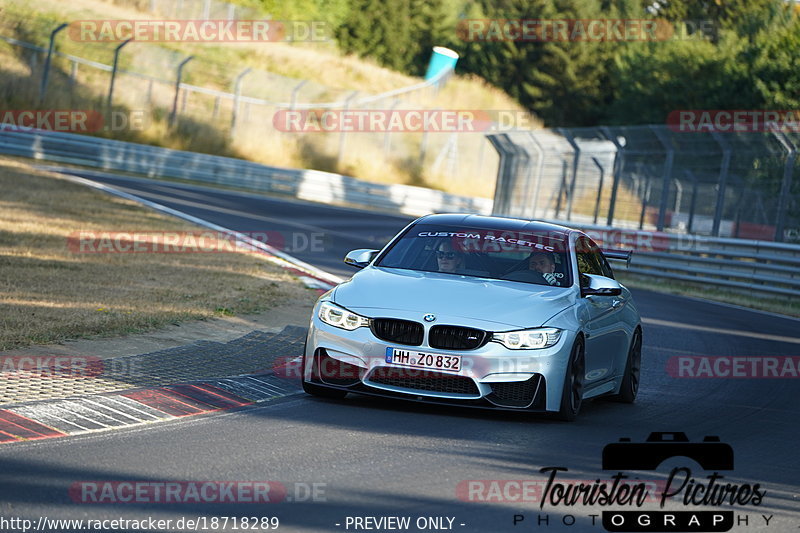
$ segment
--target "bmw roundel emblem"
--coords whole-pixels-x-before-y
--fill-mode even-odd
[[[434,314],[431,313],[424,315],[424,317],[423,317],[426,322],[432,322],[436,320],[436,316]]]

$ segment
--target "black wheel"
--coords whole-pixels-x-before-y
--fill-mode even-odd
[[[559,410],[554,418],[565,421],[574,421],[580,411],[583,399],[583,395],[585,368],[585,354],[584,341],[582,337],[578,337],[575,342],[572,349],[566,373]]]
[[[301,381],[304,392],[317,397],[332,399],[342,399],[347,395],[347,391],[332,389],[320,386],[312,383],[306,382],[304,377],[305,373],[306,359],[306,347],[304,343],[304,348],[302,357],[301,374]]]
[[[624,403],[634,403],[637,397],[640,380],[641,369],[642,339],[641,330],[637,329],[634,333],[629,350],[627,361],[619,393],[610,397],[612,400]]]

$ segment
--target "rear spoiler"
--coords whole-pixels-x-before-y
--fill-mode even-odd
[[[633,251],[631,250],[622,250],[616,249],[614,250],[602,250],[603,255],[608,259],[613,260],[625,261],[627,266],[629,267]]]

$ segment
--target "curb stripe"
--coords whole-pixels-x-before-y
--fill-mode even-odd
[[[201,401],[216,408],[225,409],[229,409],[246,405],[252,403],[241,398],[237,398],[230,395],[223,396],[222,394],[217,394],[212,391],[206,390],[194,385],[177,385],[169,387],[170,390],[180,395],[196,401]],[[224,391],[218,391],[221,393]]]
[[[66,435],[58,431],[28,418],[6,410],[0,410],[0,429],[3,433],[11,436],[18,440],[33,440],[56,437]]]
[[[209,410],[192,406],[173,397],[164,393],[167,389],[150,389],[148,390],[136,391],[128,393],[123,393],[122,396],[132,399],[145,405],[172,415],[176,417],[182,417],[197,414]]]
[[[127,427],[226,410],[262,402],[299,392],[298,384],[290,384],[284,379],[271,374],[247,375],[190,383],[183,383],[149,389],[139,389],[82,398],[22,405],[5,410],[0,409],[0,444],[89,433]]]

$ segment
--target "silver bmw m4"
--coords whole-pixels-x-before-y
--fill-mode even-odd
[[[574,229],[540,222],[474,215],[429,215],[410,223],[381,250],[355,250],[346,255],[345,262],[361,270],[350,279],[321,296],[313,311],[302,364],[304,390],[313,395],[338,399],[352,393],[485,408],[542,412],[564,420],[574,420],[585,399],[604,396],[632,404],[639,387],[642,338],[641,319],[629,291],[615,280],[607,259],[629,259],[630,252],[602,251],[586,234]]]

